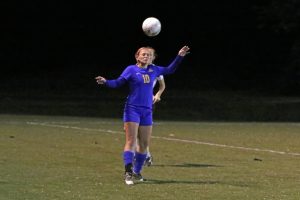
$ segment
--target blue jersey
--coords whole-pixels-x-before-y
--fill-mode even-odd
[[[163,75],[174,73],[180,63],[183,59],[183,57],[178,55],[174,60],[168,67],[164,67],[155,65],[148,65],[147,68],[141,68],[136,65],[131,65],[127,67],[123,72],[118,79],[112,80],[107,80],[105,84],[107,87],[116,88],[121,86],[127,83],[129,87],[129,94],[127,98],[126,105],[128,106],[143,107],[152,109],[153,99],[153,84],[155,80],[158,76]]]

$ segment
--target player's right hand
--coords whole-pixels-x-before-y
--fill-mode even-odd
[[[97,83],[102,85],[105,84],[106,80],[104,77],[98,76],[96,77],[95,78]]]

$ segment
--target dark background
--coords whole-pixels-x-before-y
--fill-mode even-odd
[[[113,94],[105,88],[101,89],[95,82],[94,77],[100,74],[109,79],[117,77],[127,65],[135,63],[134,54],[139,47],[147,45],[153,46],[159,55],[156,61],[159,65],[166,65],[172,60],[183,45],[190,45],[191,51],[175,74],[166,77],[167,91],[175,91],[180,96],[201,92],[218,91],[231,93],[238,92],[248,92],[266,96],[270,95],[295,96],[300,95],[300,37],[299,30],[300,8],[299,1],[294,0],[234,1],[114,1],[74,1],[70,3],[59,1],[29,1],[2,6],[6,11],[2,20],[1,55],[1,79],[2,113],[28,111],[27,104],[21,105],[17,108],[8,105],[18,104],[15,99],[32,100],[41,98],[51,101],[66,99],[73,100],[77,98],[86,99],[89,105],[88,98],[98,99],[100,102],[119,93],[120,97],[117,101],[123,102],[122,95],[127,94],[122,89]],[[144,35],[141,28],[143,20],[150,16],[158,17],[162,24],[162,31],[158,36],[150,38]],[[196,98],[191,94],[187,99]]]

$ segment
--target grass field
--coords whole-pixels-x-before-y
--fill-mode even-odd
[[[154,162],[153,166],[144,168],[142,174],[148,181],[130,186],[125,186],[123,179],[122,149],[124,142],[121,119],[26,115],[0,115],[0,200],[32,200],[43,199],[72,200],[76,199],[89,200],[114,199],[123,200],[131,199],[172,200],[176,199],[237,200],[271,199],[276,200],[296,200],[300,198],[300,123],[203,122],[156,121],[151,146]]]

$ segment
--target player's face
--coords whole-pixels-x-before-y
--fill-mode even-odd
[[[151,50],[147,49],[144,49],[140,50],[140,51],[137,57],[138,62],[139,62],[145,65],[146,64],[151,64],[154,57],[153,58],[153,54]]]

